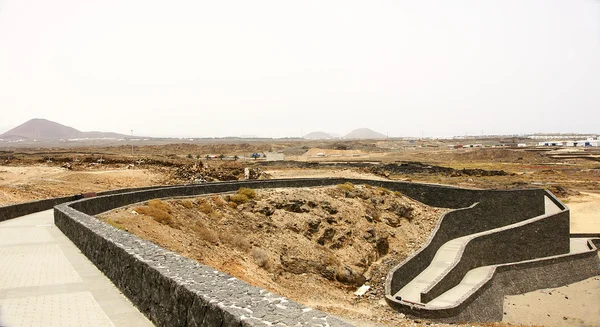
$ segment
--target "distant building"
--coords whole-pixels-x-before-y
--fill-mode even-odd
[[[598,139],[589,138],[585,140],[565,141],[549,141],[539,142],[538,145],[541,146],[554,146],[577,147],[596,147],[600,146],[600,140]]]

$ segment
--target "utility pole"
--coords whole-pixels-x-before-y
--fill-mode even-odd
[[[131,153],[133,157],[134,148],[133,143],[133,129],[131,129]]]

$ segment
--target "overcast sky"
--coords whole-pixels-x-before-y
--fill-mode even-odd
[[[310,1],[225,1],[162,1],[0,0],[0,133],[33,118],[46,118],[84,131],[97,130],[153,136],[226,136],[230,135],[299,136],[316,130],[343,134],[362,126],[393,136],[439,136],[549,132],[600,133],[600,0],[376,1]]]

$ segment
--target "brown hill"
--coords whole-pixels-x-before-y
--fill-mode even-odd
[[[83,132],[71,127],[60,124],[49,120],[35,118],[37,119],[32,119],[0,135],[0,139],[9,139],[16,140],[20,139],[29,140],[53,140],[64,139],[87,138],[125,138],[127,135],[115,133],[95,132]]]

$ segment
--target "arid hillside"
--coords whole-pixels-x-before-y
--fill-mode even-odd
[[[402,319],[382,301],[384,279],[389,269],[423,244],[439,218],[446,210],[427,206],[397,193],[367,185],[342,184],[334,187],[262,190],[242,189],[235,194],[164,201],[154,200],[100,215],[102,220],[198,261],[216,268],[248,282],[316,308],[350,318],[393,325]],[[363,284],[371,287],[362,298],[352,294]]]

